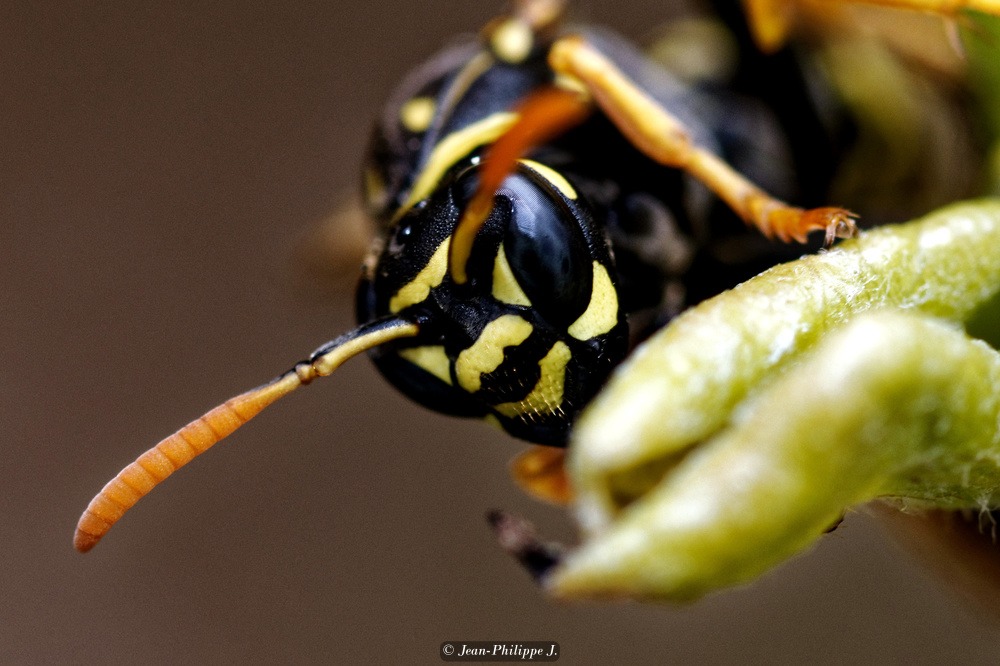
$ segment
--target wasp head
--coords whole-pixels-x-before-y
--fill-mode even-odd
[[[374,266],[360,282],[357,312],[362,323],[391,315],[418,324],[419,335],[382,345],[370,352],[380,371],[403,393],[426,407],[449,414],[481,417],[497,422],[510,434],[539,444],[564,445],[572,419],[600,388],[612,368],[625,356],[628,329],[619,305],[613,261],[605,237],[574,189],[561,175],[542,165],[523,160],[496,193],[493,208],[475,239],[466,268],[467,280],[459,285],[451,276],[449,251],[455,227],[478,184],[478,161],[474,158],[454,171],[431,196],[404,212],[390,230]]]

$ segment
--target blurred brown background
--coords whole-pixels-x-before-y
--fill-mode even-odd
[[[349,294],[322,300],[295,287],[292,246],[354,189],[368,125],[395,81],[455,33],[476,29],[499,10],[499,3],[423,1],[371,2],[4,3],[0,8],[0,382],[7,403],[2,412],[2,566],[0,570],[0,663],[439,663],[438,647],[445,640],[558,640],[566,664],[641,663],[989,663],[1000,638],[912,565],[862,516],[853,515],[815,550],[754,584],[686,607],[549,603],[495,545],[482,515],[497,506],[529,515],[550,535],[573,538],[563,513],[522,498],[507,479],[506,462],[521,446],[487,427],[428,414],[389,390],[364,359],[282,402],[142,501],[92,554],[81,556],[70,547],[75,521],[94,493],[137,454],[215,404],[276,375],[319,344],[353,326]],[[577,14],[639,38],[669,14],[664,1],[580,6]]]

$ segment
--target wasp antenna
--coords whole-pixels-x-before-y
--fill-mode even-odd
[[[228,400],[158,443],[126,467],[95,496],[80,518],[74,538],[74,547],[81,553],[91,550],[129,508],[171,474],[232,433],[272,403],[318,376],[327,376],[349,358],[391,340],[416,335],[419,331],[417,324],[395,317],[370,322],[320,347],[306,360],[269,383]]]
[[[475,238],[492,210],[494,194],[506,177],[515,170],[518,159],[534,148],[545,143],[584,121],[592,110],[589,99],[578,91],[547,85],[525,98],[517,109],[518,119],[487,151],[482,163],[478,188],[466,206],[453,234],[449,254],[449,268],[453,281],[463,285],[467,280],[466,267]]]
[[[310,357],[308,365],[312,367],[318,376],[326,376],[330,374],[345,361],[363,352],[395,339],[417,336],[420,327],[414,322],[395,316],[390,316],[369,322],[346,334],[319,347]]]
[[[161,441],[126,467],[95,496],[80,518],[74,538],[74,547],[80,552],[87,552],[101,539],[118,519],[142,497],[178,469],[247,422],[265,407],[302,384],[300,377],[293,371],[266,385],[230,399]]]

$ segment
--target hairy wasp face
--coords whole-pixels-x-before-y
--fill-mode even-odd
[[[512,435],[538,443],[563,446],[572,417],[597,393],[611,369],[626,355],[627,328],[619,306],[614,267],[604,235],[569,182],[547,167],[524,160],[497,192],[493,209],[476,240],[467,266],[468,282],[458,285],[449,273],[449,245],[456,225],[478,182],[477,160],[472,159],[425,200],[403,214],[390,232],[373,271],[361,281],[358,300],[359,319],[363,322],[394,314],[419,324],[420,335],[381,346],[371,353],[379,369],[398,389],[421,404],[445,413],[494,419]]]

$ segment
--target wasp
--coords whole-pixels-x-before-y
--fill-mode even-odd
[[[359,327],[325,344],[274,381],[230,399],[156,445],[123,470],[93,499],[81,518],[73,544],[83,553],[92,548],[127,510],[165,478],[241,426],[272,402],[366,351],[382,374],[405,395],[437,412],[485,419],[521,439],[561,452],[578,417],[637,343],[695,304],[803,252],[809,231],[822,230],[824,244],[857,234],[854,214],[840,207],[815,206],[828,200],[838,165],[850,151],[851,121],[844,106],[824,106],[803,63],[773,35],[770,55],[753,48],[754,30],[739,17],[725,21],[738,53],[730,82],[684,79],[654,66],[632,44],[599,30],[563,29],[564,4],[556,0],[523,0],[483,29],[480,38],[439,53],[405,80],[387,106],[375,130],[364,175],[365,203],[382,234],[364,263],[357,299]],[[553,471],[532,480],[532,468],[553,458],[532,452],[520,465],[519,479],[540,495],[567,500],[558,453]]]

